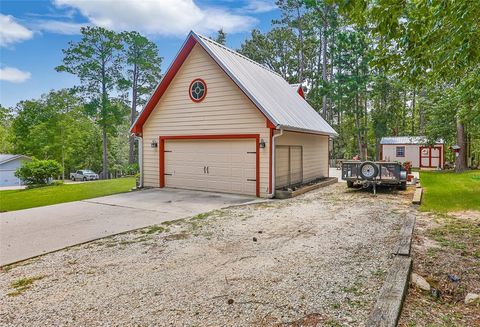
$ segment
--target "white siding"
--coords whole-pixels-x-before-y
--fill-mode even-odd
[[[296,146],[299,145],[303,147],[303,177],[304,183],[319,177],[328,177],[328,136],[291,132],[285,131],[283,135],[277,138],[276,143],[278,145],[292,145]],[[279,166],[282,166],[282,163],[278,163]]]
[[[266,126],[266,119],[260,112],[204,50],[196,44],[149,117],[143,127],[144,151],[144,186],[159,187],[159,155],[158,148],[151,148],[150,144],[153,138],[158,141],[158,136],[187,135],[234,134],[259,134],[266,144],[266,148],[260,149],[260,195],[265,196],[268,192],[269,152],[269,130]],[[197,78],[203,79],[207,85],[207,96],[201,103],[195,103],[190,100],[188,91],[191,81]]]
[[[402,163],[406,161],[412,162],[412,167],[419,167],[419,145],[383,145],[382,154],[382,159],[386,161],[400,162]],[[405,147],[405,157],[396,157],[396,147]]]

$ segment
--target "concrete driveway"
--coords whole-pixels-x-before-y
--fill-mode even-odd
[[[170,220],[174,220],[233,205],[249,202],[255,199],[246,196],[174,189],[151,189],[73,202],[10,212],[0,214],[0,266],[5,265],[74,245],[123,232],[148,226]]]

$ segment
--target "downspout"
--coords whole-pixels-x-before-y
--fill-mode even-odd
[[[271,192],[267,197],[271,199],[275,197],[275,191],[276,187],[275,184],[276,170],[275,166],[276,156],[276,150],[275,152],[276,146],[276,138],[283,135],[283,129],[280,129],[280,133],[272,135],[272,145],[271,143],[272,151],[272,163],[271,161],[272,169],[272,187]]]
[[[135,136],[135,138],[138,142],[138,157],[139,173],[140,175],[138,188],[143,188],[143,138],[140,136]]]

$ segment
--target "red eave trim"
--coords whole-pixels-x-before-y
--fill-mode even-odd
[[[165,140],[181,140],[190,139],[194,140],[211,139],[247,139],[251,138],[255,140],[256,144],[256,196],[260,198],[260,134],[216,134],[212,135],[185,135],[163,136],[159,136],[159,170],[160,188],[165,187]]]
[[[191,34],[184,45],[166,73],[155,91],[151,97],[143,110],[132,128],[131,132],[135,134],[142,133],[143,126],[147,119],[166,90],[183,63],[190,53],[197,41]]]
[[[297,91],[300,96],[305,99],[305,97],[304,92],[302,86],[300,86]]]

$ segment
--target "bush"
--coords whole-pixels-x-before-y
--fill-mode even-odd
[[[124,169],[124,173],[127,175],[134,175],[138,173],[139,171],[139,165],[136,163],[132,164],[129,164],[125,165]]]
[[[15,173],[15,176],[21,179],[25,184],[29,185],[44,184],[48,184],[52,178],[60,175],[63,170],[60,164],[54,160],[40,160],[34,159],[28,162],[24,162],[22,166],[17,169]]]

